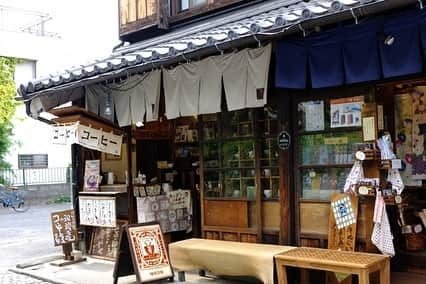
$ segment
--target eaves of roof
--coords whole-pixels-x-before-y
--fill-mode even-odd
[[[185,61],[193,57],[198,58],[209,55],[227,48],[239,47],[250,42],[270,39],[300,30],[304,30],[316,25],[341,21],[352,17],[356,18],[383,11],[399,6],[415,3],[417,0],[313,0],[309,1],[297,0],[272,0],[267,1],[198,23],[186,26],[161,36],[117,49],[112,55],[107,58],[74,68],[62,72],[45,78],[32,81],[20,86],[17,90],[21,100],[30,100],[38,95],[67,90],[134,72],[141,72],[162,66],[174,64],[180,61]]]

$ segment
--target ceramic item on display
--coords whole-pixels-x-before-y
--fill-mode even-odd
[[[264,176],[266,177],[270,177],[271,175],[271,170],[269,169],[264,169]]]
[[[237,197],[236,198],[240,197],[240,191],[238,190],[234,190],[233,193],[233,197]]]
[[[272,196],[272,190],[264,190],[263,192],[266,198],[271,198]]]

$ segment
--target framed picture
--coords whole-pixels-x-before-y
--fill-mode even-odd
[[[104,160],[108,161],[113,160],[117,160],[115,161],[121,160],[121,155],[115,155],[107,153],[103,153],[104,155]]]

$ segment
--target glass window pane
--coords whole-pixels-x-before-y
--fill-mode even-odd
[[[216,168],[220,166],[219,159],[219,144],[217,143],[204,143],[203,147],[204,167],[209,168]]]
[[[185,10],[189,8],[189,0],[180,0],[180,10]]]
[[[329,199],[332,192],[342,192],[346,179],[346,178],[350,171],[350,168],[335,168],[331,169],[306,169],[302,170],[301,176],[302,192],[302,197],[308,199]]]
[[[299,138],[299,161],[301,165],[333,165],[352,164],[354,161],[354,154],[356,150],[356,144],[362,142],[362,135],[360,131],[353,132],[333,133],[324,134],[304,135]]]
[[[208,197],[222,197],[222,188],[220,183],[219,172],[213,171],[207,171],[204,173],[205,185],[205,196]]]

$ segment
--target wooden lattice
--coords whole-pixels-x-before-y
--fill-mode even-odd
[[[295,261],[323,262],[332,262],[341,263],[345,265],[351,265],[359,267],[366,267],[383,260],[385,257],[381,255],[370,254],[341,251],[313,248],[308,248],[302,247],[280,254],[279,258],[291,259]]]

